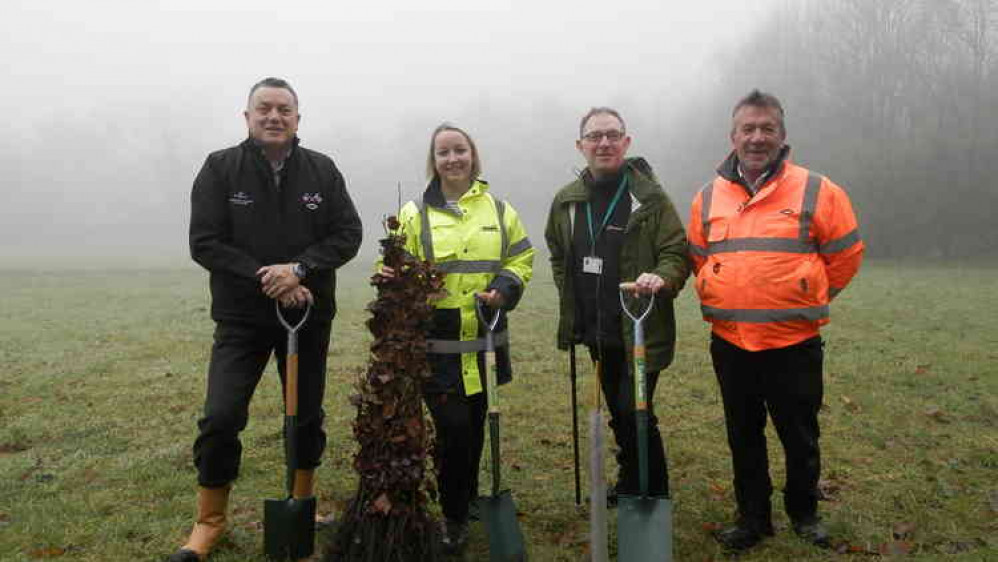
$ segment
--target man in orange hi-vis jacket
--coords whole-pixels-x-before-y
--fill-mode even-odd
[[[817,513],[820,461],[818,413],[823,395],[823,345],[818,328],[829,321],[829,302],[843,290],[858,270],[864,250],[852,206],[844,190],[826,178],[789,161],[783,110],[778,98],[755,90],[736,104],[730,136],[734,149],[718,169],[718,176],[697,194],[692,205],[688,237],[703,317],[712,325],[710,350],[723,401],[739,517],[734,525],[717,533],[717,540],[729,550],[746,550],[773,533],[770,498],[772,491],[764,429],[768,411],[786,453],[784,507],[798,536],[818,546],[830,546],[829,536]]]

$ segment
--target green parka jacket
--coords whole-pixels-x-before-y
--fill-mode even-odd
[[[647,371],[657,371],[667,368],[673,359],[676,332],[673,300],[685,283],[690,271],[684,227],[671,201],[660,185],[649,164],[641,156],[625,160],[624,172],[627,176],[632,206],[620,258],[620,280],[633,281],[643,272],[658,274],[668,285],[656,295],[655,309],[644,321]],[[576,318],[572,268],[575,206],[587,200],[587,190],[581,177],[559,190],[552,202],[545,231],[553,275],[559,294],[559,321],[557,337],[558,348],[563,350],[581,341],[574,325]],[[633,324],[625,317],[623,334],[630,360],[633,344]]]

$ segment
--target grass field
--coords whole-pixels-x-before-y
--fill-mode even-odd
[[[169,269],[61,271],[7,268],[0,275],[0,561],[58,559],[108,562],[164,559],[184,538],[192,516],[195,479],[190,452],[204,391],[204,375],[211,332],[205,274],[192,266]],[[786,517],[777,509],[777,535],[740,561],[805,561],[883,558],[911,560],[998,561],[998,382],[997,265],[868,263],[850,289],[833,306],[833,322],[827,329],[825,406],[821,415],[824,468],[822,486],[829,498],[820,507],[844,554],[820,551],[800,543],[789,530]],[[547,562],[584,560],[588,519],[574,509],[567,354],[554,351],[555,294],[542,258],[521,309],[512,316],[515,381],[505,390],[505,478],[513,490],[533,560]],[[689,290],[678,301],[680,337],[676,362],[662,377],[655,399],[673,474],[676,561],[725,560],[708,531],[729,519],[733,504],[730,467],[719,397],[706,350],[708,333]],[[351,385],[368,358],[364,306],[373,295],[364,278],[368,263],[359,263],[343,271],[326,398],[330,444],[320,476],[320,512],[338,509],[354,490]],[[244,438],[243,472],[233,494],[233,530],[212,561],[262,561],[262,499],[281,496],[280,394],[272,366],[259,389]],[[590,366],[581,364],[582,460],[586,464],[586,423],[592,379]],[[782,452],[770,430],[770,452],[776,488],[782,486]],[[474,526],[468,560],[487,560],[483,530]]]

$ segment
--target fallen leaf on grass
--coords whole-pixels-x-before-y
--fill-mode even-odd
[[[556,543],[561,547],[570,547],[585,544],[588,540],[588,533],[586,532],[568,531],[557,536]]]
[[[66,554],[66,549],[59,547],[47,547],[45,548],[40,548],[29,551],[28,554],[29,558],[36,559],[53,558],[60,557]]]
[[[931,368],[931,364],[921,364],[916,366],[915,373],[920,375],[928,373],[928,370],[930,366]]]
[[[865,546],[852,544],[845,542],[838,544],[835,548],[835,552],[840,555],[847,554],[860,554],[879,555],[880,553],[872,550]]]
[[[8,525],[11,521],[10,515],[6,513],[0,513],[0,526]]]
[[[928,408],[923,412],[928,417],[940,423],[949,423],[949,420],[942,410],[937,407],[933,406]]]
[[[826,478],[820,479],[818,483],[819,500],[835,502],[837,494],[846,487],[844,480],[840,475],[832,473]]]
[[[709,497],[712,501],[716,501],[720,502],[725,500],[726,492],[726,488],[721,484],[715,482],[709,483]]]
[[[5,443],[0,445],[0,454],[12,454],[21,452],[29,449],[29,446],[23,443]]]
[[[855,413],[861,410],[860,406],[853,401],[850,397],[843,395],[841,398],[841,400],[848,411]]]
[[[702,522],[702,528],[705,532],[712,533],[720,530],[724,527],[721,523],[715,522]]]
[[[878,550],[881,555],[905,555],[910,554],[912,547],[910,543],[903,541],[892,541],[880,545]]]
[[[910,538],[916,529],[915,525],[909,522],[902,522],[894,524],[892,532],[895,539],[903,539]]]

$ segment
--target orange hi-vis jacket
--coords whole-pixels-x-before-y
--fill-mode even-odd
[[[745,186],[736,182],[735,158],[732,154],[716,178],[696,195],[692,204],[688,236],[703,318],[711,323],[714,334],[745,350],[754,351],[786,347],[818,335],[820,326],[829,322],[829,301],[848,284],[859,268],[864,250],[851,204],[844,190],[826,178],[788,161],[782,161],[753,197]]]

